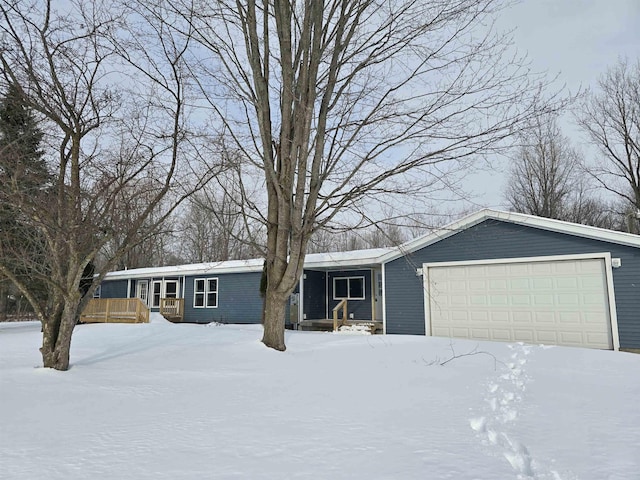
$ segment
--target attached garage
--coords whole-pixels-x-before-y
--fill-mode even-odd
[[[434,336],[454,337],[487,340],[538,343],[607,349],[618,348],[614,343],[617,338],[617,325],[614,299],[610,299],[610,257],[606,253],[597,257],[567,256],[531,258],[500,259],[484,261],[424,264],[423,271],[425,298],[425,330]]]
[[[482,210],[426,236],[413,240],[382,259],[384,320],[384,333],[423,335],[575,346],[605,349],[640,349],[640,236],[517,213]]]

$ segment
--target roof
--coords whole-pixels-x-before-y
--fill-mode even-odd
[[[107,280],[160,277],[169,276],[190,276],[232,273],[261,272],[263,267],[264,259],[257,258],[246,260],[237,260],[158,267],[140,268],[116,271],[107,273],[105,279]],[[307,254],[305,261],[305,269],[323,268],[356,267],[379,264],[379,260],[382,256],[396,250],[394,248],[379,248],[352,251],[314,254]]]
[[[437,230],[430,234],[422,236],[405,243],[384,256],[379,260],[384,263],[394,260],[412,252],[436,243],[464,230],[490,219],[498,220],[520,225],[571,235],[640,248],[640,236],[632,234],[558,220],[518,213],[487,209],[483,209]]]
[[[263,259],[252,259],[248,260],[237,260],[218,262],[213,262],[181,265],[175,266],[151,267],[123,270],[106,273],[105,280],[143,278],[173,276],[189,276],[202,275],[214,273],[242,273],[255,271],[256,272],[262,271],[263,265]]]
[[[305,269],[319,269],[349,267],[364,267],[383,264],[440,241],[486,220],[493,219],[555,232],[640,248],[640,236],[616,231],[524,214],[487,209],[483,209],[437,230],[430,234],[417,238],[397,247],[314,254],[308,254],[305,259]],[[224,261],[161,267],[143,268],[109,272],[106,276],[106,280],[171,276],[189,276],[231,273],[262,272],[264,259],[256,259]]]

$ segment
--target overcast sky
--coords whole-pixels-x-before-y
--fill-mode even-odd
[[[625,56],[631,60],[640,58],[640,0],[524,0],[503,13],[500,19],[499,28],[504,29],[514,28],[514,42],[520,51],[527,52],[534,69],[547,72],[552,77],[558,74],[558,86],[566,85],[572,93],[595,85],[599,76],[621,56]],[[468,186],[477,196],[474,200],[478,207],[506,208],[501,197],[506,178],[495,173],[489,174],[480,174],[469,179]],[[592,153],[577,130],[567,120],[562,126],[565,134],[588,155]]]

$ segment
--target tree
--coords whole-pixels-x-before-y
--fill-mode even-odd
[[[518,212],[556,219],[565,219],[565,215],[568,211],[571,194],[579,180],[579,156],[571,146],[569,139],[562,135],[555,118],[538,118],[531,129],[520,135],[521,146],[516,157],[512,161],[505,196],[511,209]]]
[[[264,254],[264,232],[260,223],[249,212],[243,198],[250,196],[240,182],[238,171],[239,166],[224,149],[221,153],[223,163],[228,167],[198,193],[192,196],[186,206],[186,211],[181,213],[180,256],[190,262],[208,262],[257,257]]]
[[[2,190],[2,201],[14,206],[43,241],[41,255],[30,257],[1,238],[0,273],[10,279],[27,299],[42,323],[43,339],[41,350],[44,366],[62,370],[68,369],[72,333],[81,312],[106,273],[129,250],[161,226],[165,217],[198,186],[186,190],[182,170],[199,168],[201,183],[209,179],[209,172],[200,165],[185,165],[190,160],[197,161],[197,149],[190,142],[187,101],[188,85],[183,59],[189,40],[179,41],[163,28],[166,11],[148,9],[133,2],[122,5],[106,1],[84,2],[79,0],[60,3],[40,0],[20,2],[0,0],[0,83],[13,86],[24,104],[42,118],[45,156],[52,169],[51,185],[47,190],[25,195],[14,185]],[[146,191],[147,203],[139,208],[126,225],[117,223],[120,215],[116,208],[124,195],[136,195]],[[87,286],[86,279],[94,260],[108,243],[113,251]],[[146,222],[169,194],[174,202],[150,223]],[[41,296],[33,288],[39,281],[46,285],[47,295]],[[15,269],[16,259],[21,259],[21,268],[29,275],[24,277]]]
[[[308,242],[314,232],[338,218],[344,223],[349,215],[375,202],[379,196],[404,195],[425,196],[456,167],[467,167],[474,157],[501,149],[504,140],[520,130],[524,122],[549,106],[541,97],[545,79],[531,77],[522,60],[510,54],[509,38],[495,33],[490,26],[494,14],[503,6],[499,0],[439,0],[426,2],[373,0],[235,1],[201,2],[185,0],[170,2],[178,12],[190,12],[190,33],[203,49],[198,77],[204,92],[226,131],[246,160],[244,175],[262,175],[266,191],[266,205],[261,213],[267,234],[264,345],[284,351],[284,315],[288,298],[300,278]]]
[[[4,199],[7,192],[12,188],[21,196],[37,195],[40,190],[46,188],[50,180],[50,176],[43,158],[41,143],[43,134],[33,113],[22,101],[17,86],[10,84],[0,104],[0,192],[0,199]],[[23,245],[25,255],[32,257],[38,256],[38,250],[42,248],[42,242],[32,240],[38,238],[32,227],[10,202],[1,202],[0,207],[0,236],[2,240],[1,245]],[[5,321],[7,312],[9,293],[16,294],[15,290],[11,289],[10,282],[0,274],[0,321]],[[21,275],[27,274],[15,263],[13,269]],[[4,252],[0,248],[0,256]]]
[[[587,95],[576,115],[577,121],[593,144],[599,148],[601,156],[589,169],[591,175],[601,187],[627,201],[634,207],[636,211],[640,211],[640,59],[633,64],[625,60],[619,60],[617,64],[608,70],[598,81],[598,88]]]

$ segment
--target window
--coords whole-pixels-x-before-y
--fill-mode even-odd
[[[218,290],[218,278],[209,278],[205,279],[194,279],[194,308],[217,308],[218,304],[217,300]]]
[[[157,308],[161,307],[160,306],[161,293],[162,285],[162,281],[154,281],[153,284],[152,306],[152,307]]]
[[[334,280],[334,299],[337,300],[343,299],[354,300],[364,300],[365,298],[364,277],[336,277]]]
[[[96,289],[95,289],[93,294],[93,298],[101,298],[101,285],[98,285]]]
[[[165,289],[164,298],[178,298],[178,281],[174,280],[165,280]]]

